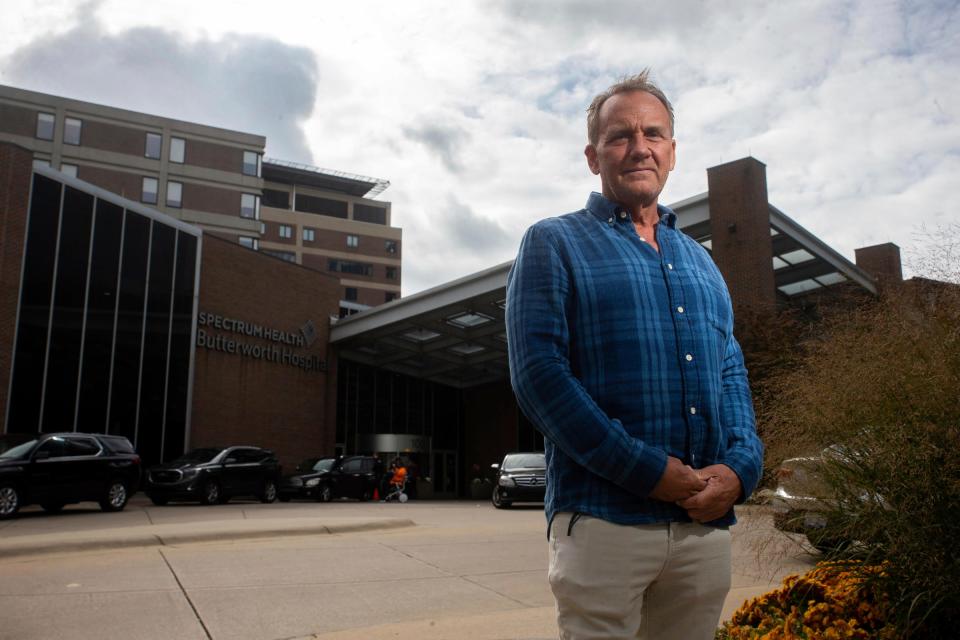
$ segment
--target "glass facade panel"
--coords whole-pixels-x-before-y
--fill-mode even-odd
[[[290,209],[290,193],[288,192],[274,189],[264,188],[262,203],[265,206],[284,209]]]
[[[90,243],[94,201],[94,196],[66,186],[64,197],[55,283],[54,303],[47,360],[47,369],[41,430],[45,432],[73,431],[80,362]]]
[[[77,431],[103,432],[106,426],[116,301],[123,219],[123,208],[100,199],[97,203],[93,236],[84,345],[77,419]]]
[[[182,454],[188,421],[190,368],[192,359],[198,238],[165,222],[95,197],[81,188],[65,187],[57,180],[35,174],[28,221],[13,368],[6,429],[10,434],[76,430],[124,435],[132,441],[147,465]]]
[[[40,175],[34,175],[20,294],[19,313],[11,389],[6,428],[9,433],[35,433],[39,431],[40,411],[55,262],[62,187],[60,183]]]
[[[192,339],[196,266],[198,243],[197,238],[190,234],[178,232],[173,298],[172,319],[170,336],[169,369],[166,397],[166,415],[161,459],[167,461],[183,453],[186,434],[190,377],[189,370],[192,351]]]
[[[175,244],[177,232],[174,228],[154,221],[151,242],[146,319],[144,327],[143,358],[142,362],[138,420],[137,425],[137,448],[141,455],[150,460],[160,460],[163,435],[163,425],[167,372],[167,353],[169,344],[175,256]]]
[[[128,209],[126,215],[121,263],[120,287],[118,293],[118,311],[116,326],[108,433],[126,436],[137,447],[136,436],[137,402],[142,344],[143,323],[151,220]]]

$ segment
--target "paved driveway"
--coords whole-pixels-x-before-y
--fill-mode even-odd
[[[493,509],[487,502],[334,503],[234,504],[213,507],[181,506],[155,507],[137,499],[121,514],[105,514],[78,506],[53,516],[31,511],[1,526],[0,537],[10,541],[25,536],[91,537],[133,527],[177,525],[215,531],[248,520],[268,526],[273,520],[371,523],[400,518],[412,520],[416,526],[394,529],[360,529],[348,533],[296,535],[296,531],[261,539],[228,539],[137,547],[0,558],[0,639],[26,640],[65,637],[79,639],[240,639],[275,640],[295,638],[366,639],[413,637],[428,639],[556,638],[552,598],[545,577],[547,559],[544,520],[540,508]],[[742,511],[741,522],[734,530],[734,588],[727,600],[726,616],[746,598],[770,589],[785,574],[806,569],[812,561],[790,540],[773,529],[765,512],[756,508]]]

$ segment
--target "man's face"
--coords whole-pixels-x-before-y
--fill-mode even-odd
[[[599,134],[597,144],[587,144],[585,152],[591,172],[600,176],[603,195],[613,201],[629,207],[655,204],[667,180],[668,174],[675,166],[675,142],[671,132],[669,115],[663,104],[651,94],[639,91],[614,95],[604,102],[599,114]]]

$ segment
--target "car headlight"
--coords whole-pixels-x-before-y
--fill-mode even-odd
[[[181,472],[183,479],[190,479],[198,475],[199,469],[194,468],[190,469],[185,469],[181,470]]]
[[[516,482],[513,477],[507,476],[503,476],[498,479],[498,484],[503,487],[516,487]]]
[[[305,484],[306,487],[313,487],[317,486],[320,482],[319,478],[314,478],[306,481]]]

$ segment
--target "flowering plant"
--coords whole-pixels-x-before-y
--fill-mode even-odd
[[[747,602],[717,631],[716,640],[799,640],[870,639],[893,640],[897,635],[894,625],[888,621],[890,602],[876,587],[876,579],[884,576],[884,566],[866,565],[851,561],[838,562],[823,562],[806,574],[787,576],[780,588]]]

